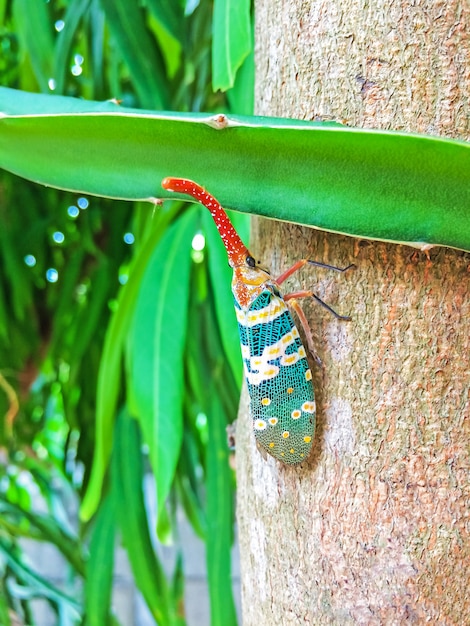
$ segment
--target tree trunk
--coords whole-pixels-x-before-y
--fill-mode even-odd
[[[313,373],[318,406],[315,448],[307,462],[295,467],[284,466],[270,457],[266,462],[256,449],[244,397],[237,432],[238,515],[242,572],[243,626],[277,626],[307,624],[423,624],[458,625],[470,623],[468,576],[470,569],[469,453],[470,425],[470,255],[449,249],[434,248],[426,255],[405,246],[363,241],[260,219],[254,225],[251,249],[275,275],[303,256],[341,266],[354,262],[358,270],[345,276],[307,268],[290,282],[290,290],[311,287],[340,313],[353,315],[352,323],[338,322],[318,306],[305,306],[324,366]],[[468,139],[470,112],[470,6],[467,0],[397,2],[346,0],[258,0],[256,4],[257,113],[306,119],[325,116],[357,126],[416,131]]]

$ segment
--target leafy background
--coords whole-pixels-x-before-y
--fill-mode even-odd
[[[154,211],[147,205],[79,197],[30,184],[2,171],[0,179],[0,413],[5,416],[0,425],[0,623],[9,626],[13,616],[33,625],[32,599],[45,598],[57,613],[57,624],[117,624],[110,608],[115,545],[120,540],[127,549],[135,580],[157,624],[184,624],[184,562],[178,557],[173,574],[167,578],[153,545],[155,530],[161,542],[175,541],[176,511],[182,507],[195,532],[206,541],[212,624],[234,625],[236,619],[230,581],[230,547],[232,542],[234,477],[229,465],[225,428],[236,416],[241,374],[226,255],[208,215],[176,201]],[[127,106],[166,110],[253,113],[252,13],[249,0],[145,0],[139,3],[128,0],[0,0],[0,84],[29,91],[102,99],[116,98]],[[41,577],[24,558],[19,540],[25,537],[54,545],[67,560],[69,586],[62,590]],[[141,484],[147,471],[154,473],[157,497],[157,529],[150,527]],[[112,461],[94,454],[96,431],[112,449]],[[81,503],[82,518],[70,517],[68,501]],[[235,216],[236,227],[246,239],[248,225],[243,217]],[[195,235],[204,235],[205,247],[193,245]],[[90,477],[106,474],[105,486]]]

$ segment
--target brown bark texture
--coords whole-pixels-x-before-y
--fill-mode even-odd
[[[318,407],[316,441],[309,461],[294,467],[284,466],[271,458],[264,460],[255,447],[245,394],[242,402],[237,430],[238,516],[242,573],[243,626],[276,626],[308,624],[424,624],[455,625],[470,624],[470,594],[468,588],[470,565],[470,254],[434,247],[427,255],[405,246],[365,241],[264,220],[255,220],[250,250],[277,274],[300,258],[310,258],[340,266],[356,263],[356,271],[343,275],[305,268],[291,279],[288,291],[314,287],[319,296],[339,312],[353,316],[351,323],[337,321],[315,304],[304,305],[324,367],[312,366]],[[257,114],[313,119],[320,116],[344,121],[350,125],[424,132],[469,140],[470,128],[470,2],[458,1],[258,0],[256,6]]]

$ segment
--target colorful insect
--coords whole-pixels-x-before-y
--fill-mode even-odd
[[[349,320],[349,317],[339,315],[310,291],[301,291],[282,296],[279,287],[285,280],[306,263],[325,267],[343,272],[354,266],[342,269],[303,259],[295,264],[274,281],[268,271],[260,267],[241,240],[219,202],[195,182],[177,178],[166,178],[161,182],[164,189],[192,196],[210,210],[227,252],[230,265],[233,269],[232,289],[234,296],[245,376],[250,396],[250,407],[255,437],[261,448],[280,461],[287,464],[296,464],[305,460],[311,450],[315,427],[315,405],[312,375],[300,337],[286,302],[296,311],[305,331],[308,346],[315,358],[319,362],[314,350],[312,336],[307,320],[297,300],[304,297],[313,297],[339,319]]]

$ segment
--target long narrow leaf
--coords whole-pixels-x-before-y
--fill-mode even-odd
[[[191,265],[191,242],[196,229],[197,211],[188,211],[166,231],[150,262],[143,280],[136,307],[131,334],[131,371],[130,383],[137,413],[150,453],[150,458],[156,479],[158,512],[162,511],[172,483],[182,443],[182,414],[184,390],[183,379],[183,365],[187,323],[190,269]]]
[[[206,544],[210,602],[211,612],[211,623],[227,626],[233,626],[237,623],[231,583],[231,549],[233,538],[232,532],[233,516],[233,502],[232,477],[229,465],[226,432],[225,414],[220,403],[220,396],[215,390],[211,394],[210,409],[209,439],[207,451],[207,500],[208,540]]]
[[[146,199],[171,196],[160,188],[161,179],[169,175],[191,178],[206,186],[225,207],[360,237],[406,243],[423,248],[441,244],[470,251],[470,145],[462,142],[412,134],[365,130],[272,118],[246,117],[232,118],[143,112],[114,108],[115,113],[102,113],[113,109],[111,104],[80,102],[73,99],[33,95],[0,88],[0,110],[6,113],[0,120],[0,167],[41,183],[68,189],[124,199]],[[87,113],[77,114],[81,105]]]
[[[109,493],[103,502],[96,518],[90,543],[90,555],[87,565],[87,574],[85,580],[85,600],[86,626],[105,626],[110,623],[110,607],[113,576],[115,534],[116,518],[116,505],[114,493]]]
[[[100,4],[100,0],[93,0],[89,12],[90,30],[91,68],[93,80],[92,81],[95,97],[99,97],[104,91],[104,56],[105,34],[105,16]]]
[[[55,88],[58,93],[62,93],[64,89],[65,77],[66,70],[70,65],[70,53],[72,44],[79,24],[89,7],[91,0],[75,0],[68,5],[64,18],[64,26],[57,38],[56,48],[54,58],[54,72]]]
[[[119,48],[120,52],[130,69],[137,92],[142,105],[148,107],[164,108],[168,102],[167,89],[163,64],[157,48],[146,27],[142,9],[138,2],[128,2],[128,0],[101,0],[101,4],[106,14],[107,22]]]
[[[27,51],[30,63],[33,69],[35,77],[42,91],[48,92],[48,82],[53,73],[53,51],[54,43],[53,38],[52,21],[49,8],[46,2],[34,0],[16,0],[13,4],[15,26],[19,34],[23,48]]]
[[[147,240],[141,247],[129,270],[129,280],[119,294],[117,308],[112,317],[106,334],[98,377],[95,454],[93,463],[91,476],[80,512],[81,518],[88,521],[96,510],[100,500],[102,484],[112,449],[113,432],[121,381],[120,372],[124,346],[142,279],[150,258],[166,224],[167,215],[160,215],[161,219],[154,220],[161,228],[156,227],[152,229]]]
[[[170,591],[161,564],[155,554],[150,536],[142,489],[143,471],[141,447],[142,442],[137,421],[132,418],[124,411],[117,422],[115,448],[113,458],[113,477],[118,519],[136,582],[152,614],[160,626],[165,626],[174,623],[170,599]]]
[[[252,45],[250,12],[251,0],[214,0],[212,61],[213,71],[213,87],[214,91],[219,89],[223,91],[231,88],[234,84],[237,71],[249,53]]]
[[[184,18],[184,13],[182,8],[182,4],[174,0],[147,0],[148,7],[150,11],[164,28],[176,39],[182,39],[182,30],[181,25]]]
[[[233,87],[227,91],[227,97],[230,104],[230,108],[234,113],[244,115],[252,115],[254,110],[254,101],[255,69],[254,46],[253,40],[252,49],[247,57],[237,72]]]
[[[206,489],[207,507],[206,511],[207,525],[206,551],[212,624],[232,625],[236,623],[236,619],[231,588],[231,557],[234,485],[232,471],[229,466],[229,455],[226,432],[227,417],[231,412],[235,418],[238,399],[229,364],[224,357],[218,332],[213,322],[215,314],[213,301],[209,300],[209,306],[199,306],[189,321],[189,329],[195,337],[188,347],[188,359],[190,367],[190,382],[196,397],[196,405],[207,415],[208,425],[207,431],[208,435],[205,451]],[[196,368],[191,366],[191,362],[197,360]]]

